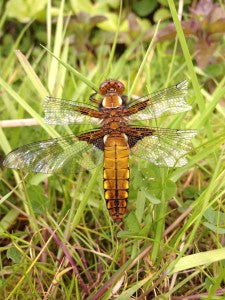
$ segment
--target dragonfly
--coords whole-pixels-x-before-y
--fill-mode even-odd
[[[59,173],[68,174],[75,173],[78,165],[88,169],[92,169],[103,163],[103,177],[104,195],[109,213],[115,222],[121,222],[126,211],[129,188],[130,171],[129,166],[129,156],[133,155],[156,165],[173,168],[184,166],[187,162],[185,155],[192,149],[191,140],[196,134],[196,130],[185,130],[143,126],[138,125],[138,121],[149,120],[169,115],[185,112],[191,109],[185,100],[188,84],[186,80],[165,89],[128,101],[128,97],[124,94],[125,86],[121,81],[110,79],[100,84],[98,92],[90,95],[89,99],[93,104],[87,104],[80,102],[50,97],[46,97],[44,102],[45,122],[49,124],[59,125],[68,124],[85,124],[92,125],[92,129],[85,132],[37,142],[25,145],[12,150],[5,158],[3,163],[5,167],[44,173]]]

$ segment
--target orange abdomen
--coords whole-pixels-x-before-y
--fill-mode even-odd
[[[129,150],[126,138],[126,136],[119,134],[114,134],[108,136],[105,142],[104,149],[104,187],[106,204],[110,214],[115,222],[118,222],[122,220],[126,210],[128,194],[129,184]]]

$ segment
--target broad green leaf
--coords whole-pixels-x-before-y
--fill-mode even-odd
[[[9,0],[6,6],[6,10],[7,16],[11,18],[15,18],[21,22],[25,22],[24,23],[28,22],[36,16],[39,12],[45,8],[47,1],[48,0]]]
[[[146,0],[138,0],[140,1],[136,1],[133,6],[134,11],[140,16],[143,17],[148,15],[156,8],[157,4],[157,0],[150,0],[152,1]]]
[[[52,175],[48,174],[44,174],[38,173],[34,175],[30,178],[29,182],[31,185],[35,185],[35,186],[39,184],[44,181],[44,180],[50,176]]]
[[[41,214],[45,212],[49,204],[49,203],[48,199],[44,196],[44,192],[42,187],[40,185],[38,186],[30,186],[27,190],[27,191],[33,210],[35,214]]]
[[[155,13],[153,18],[156,23],[160,20],[165,20],[172,17],[171,16],[171,15],[169,10],[164,8],[160,8],[162,9],[158,9]]]
[[[15,263],[20,263],[21,261],[22,256],[18,249],[15,247],[10,247],[7,251],[6,255],[8,259],[10,259]]]
[[[103,30],[112,32],[116,32],[118,27],[118,16],[116,14],[110,13],[105,13],[105,15],[104,15],[107,19],[107,20],[102,22],[98,24],[97,23],[97,27]],[[126,19],[125,21],[121,22],[119,31],[122,32],[128,32],[129,29],[128,22]]]
[[[127,217],[125,220],[125,223],[130,232],[134,234],[135,233],[139,233],[140,229],[140,226],[136,216],[134,212],[131,212]]]
[[[212,207],[210,207],[205,211],[204,216],[208,222],[212,223],[212,224],[216,225],[218,224],[223,225],[225,221],[225,213],[219,211],[215,211]]]
[[[204,71],[208,76],[215,77],[222,76],[224,72],[224,64],[219,63],[215,64],[217,63],[213,64],[211,64],[207,65],[204,69]]]
[[[164,186],[161,179],[156,179],[152,181],[148,188],[148,192],[154,195],[156,198],[161,199],[162,195],[162,191],[165,199],[166,200],[168,200],[172,198],[176,193],[176,185],[173,181],[169,180],[167,180],[165,185]]]
[[[208,228],[214,232],[218,234],[225,234],[225,228],[222,228],[215,225],[211,223],[207,222],[203,222],[203,225]]]
[[[153,204],[160,204],[161,203],[160,199],[159,199],[155,196],[147,191],[145,191],[145,197]]]
[[[204,190],[203,188],[201,189],[203,190],[199,191],[198,187],[194,186],[189,186],[185,188],[183,192],[183,196],[185,200],[188,199],[195,199],[202,193],[200,192]]]
[[[136,209],[135,213],[138,221],[139,223],[140,224],[142,220],[144,212],[145,206],[145,193],[143,189],[139,190],[141,191],[138,191],[137,195],[136,204]]]
[[[80,12],[85,12],[89,13],[94,12],[93,8],[94,6],[91,2],[90,0],[81,0],[83,1],[77,0],[70,0],[70,2],[71,6],[73,10],[77,15]]]

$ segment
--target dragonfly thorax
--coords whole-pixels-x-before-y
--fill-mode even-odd
[[[104,97],[102,101],[102,106],[105,108],[113,108],[120,107],[122,104],[122,100],[120,96],[116,95],[108,95]]]

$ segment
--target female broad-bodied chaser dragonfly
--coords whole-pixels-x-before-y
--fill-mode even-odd
[[[123,95],[125,87],[122,82],[115,80],[107,80],[100,85],[99,90],[102,100],[97,100],[95,96],[97,93],[91,95],[89,99],[98,106],[50,97],[47,97],[44,103],[45,122],[51,124],[67,124],[74,123],[99,125],[99,127],[84,133],[32,143],[12,150],[6,157],[3,163],[8,168],[21,168],[29,171],[47,173],[74,173],[78,164],[90,169],[95,167],[103,161],[104,176],[104,194],[108,210],[114,221],[118,222],[122,220],[126,210],[128,194],[130,173],[129,168],[129,155],[131,154],[147,160],[155,165],[171,167],[181,167],[187,163],[185,155],[190,149],[190,139],[196,135],[196,130],[188,130],[170,129],[135,125],[135,120],[146,120],[187,111],[192,108],[187,104],[184,98],[187,92],[187,80],[176,85],[131,101],[127,104],[127,97]]]

